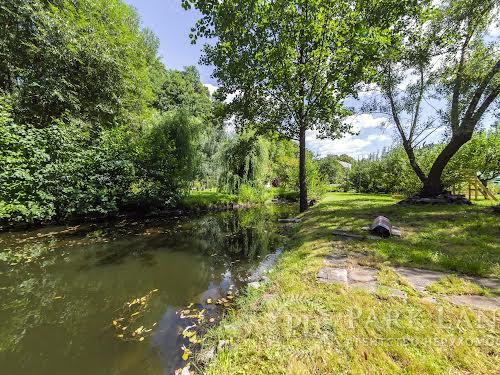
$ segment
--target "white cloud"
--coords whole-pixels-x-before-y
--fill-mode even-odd
[[[235,97],[240,93],[238,92],[230,94],[229,94],[224,101],[226,103],[231,103]]]
[[[353,156],[361,154],[363,149],[371,144],[371,141],[366,140],[359,137],[348,135],[341,139],[319,139],[317,131],[306,131],[306,147],[314,153],[322,157],[332,154],[347,154]]]
[[[367,140],[372,142],[375,141],[385,141],[390,139],[390,137],[384,134],[370,134],[372,135],[368,135]]]
[[[217,91],[219,87],[215,85],[208,83],[204,83],[206,84],[203,84],[209,91],[212,96],[216,90]],[[224,102],[226,103],[230,103],[238,94],[240,92],[236,92],[236,93],[229,94]]]
[[[490,37],[495,38],[500,37],[500,22],[496,22],[498,23],[493,23],[488,27],[487,32]]]
[[[332,154],[347,154],[353,157],[360,156],[380,149],[384,146],[389,145],[391,138],[387,135],[381,133],[374,128],[381,128],[384,124],[386,120],[383,118],[378,118],[374,117],[369,114],[363,114],[355,116],[351,116],[345,121],[352,125],[354,131],[361,134],[354,136],[349,134],[340,139],[330,140],[332,139],[320,139],[317,131],[306,131],[306,147],[314,153],[322,157]],[[378,133],[366,135],[366,132],[374,132],[375,131]]]
[[[351,125],[354,132],[359,132],[363,129],[382,127],[386,121],[384,118],[380,117],[376,118],[369,114],[362,114],[358,115],[354,115],[347,118],[345,122]]]
[[[206,84],[202,84],[209,90],[210,95],[213,95],[214,93],[218,88],[219,87],[209,83],[204,83]]]

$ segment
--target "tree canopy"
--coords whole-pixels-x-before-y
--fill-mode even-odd
[[[395,41],[380,64],[380,87],[383,97],[383,101],[374,103],[366,108],[387,114],[397,130],[412,167],[422,184],[421,195],[436,195],[443,191],[442,173],[451,159],[479,128],[481,122],[494,107],[500,92],[500,55],[498,40],[487,37],[487,29],[497,20],[499,10],[497,2],[492,0],[468,0],[450,1],[429,4],[427,8],[407,25],[401,38]],[[429,170],[425,172],[415,156],[415,150],[438,130],[445,128],[446,145],[436,157]]]
[[[215,43],[205,45],[204,63],[215,65],[214,76],[220,84],[218,95],[223,99],[232,97],[227,109],[228,115],[234,116],[237,127],[253,127],[259,132],[275,131],[290,139],[300,141],[299,175],[301,195],[300,204],[302,210],[307,209],[307,197],[305,155],[305,132],[315,128],[324,137],[336,138],[350,130],[349,126],[341,120],[349,113],[343,106],[343,100],[350,95],[356,95],[356,85],[360,82],[369,80],[374,76],[373,63],[385,46],[389,44],[391,32],[399,18],[413,2],[389,1],[332,1],[316,0],[272,1],[251,1],[183,0],[184,8],[196,7],[203,15],[192,31],[193,42],[200,37],[216,38]]]

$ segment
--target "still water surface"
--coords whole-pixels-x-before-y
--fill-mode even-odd
[[[222,212],[159,220],[122,221],[111,224],[96,224],[73,227],[51,227],[30,232],[0,233],[0,373],[9,375],[130,374],[170,374],[183,364],[181,347],[186,341],[179,334],[186,325],[177,312],[192,303],[215,314],[215,307],[203,305],[207,298],[216,299],[242,287],[268,255],[274,253],[283,244],[285,227],[277,223],[278,217],[291,217],[297,208],[281,205],[246,210]],[[127,327],[131,312],[126,303],[149,294],[147,304]],[[141,326],[143,334],[132,337],[130,333]],[[119,329],[112,323],[121,317],[126,318],[118,322]],[[123,326],[125,334],[123,339],[118,337]],[[126,337],[135,339],[127,342]],[[143,341],[137,341],[140,335]]]

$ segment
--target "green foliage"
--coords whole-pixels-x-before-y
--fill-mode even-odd
[[[345,172],[344,169],[339,162],[338,157],[334,156],[329,155],[329,156],[318,160],[319,169],[319,173],[331,184],[342,184],[345,176]]]
[[[35,128],[19,126],[13,123],[12,114],[12,109],[9,98],[0,95],[0,162],[2,166],[0,170],[0,180],[2,184],[0,191],[0,217],[13,221],[26,220],[30,221],[50,216],[54,213],[53,196],[44,192],[43,186],[46,182],[41,171],[49,158],[44,149],[46,142],[41,131]]]
[[[40,129],[27,125],[19,125],[10,120],[0,122],[1,146],[0,158],[3,167],[0,173],[2,184],[0,196],[0,219],[13,222],[20,221],[35,221],[79,215],[102,214],[116,212],[129,187],[134,175],[134,168],[129,140],[126,133],[115,129],[102,132],[97,139],[91,139],[89,132],[82,131],[86,124],[71,122],[67,124],[57,121],[44,129]]]
[[[208,89],[201,83],[199,74],[195,67],[186,67],[184,71],[168,70],[165,75],[165,80],[163,83],[155,105],[160,111],[169,111],[181,109],[186,110],[193,115],[203,118],[208,118],[211,114],[211,109],[212,103],[209,96]]]
[[[353,163],[352,168],[349,174],[349,186],[358,192],[383,193],[393,193],[407,195],[412,195],[418,193],[422,186],[421,182],[411,167],[406,154],[402,146],[398,146],[380,155],[373,155],[368,159],[361,160]],[[432,164],[433,159],[439,152],[442,149],[442,145],[432,145],[423,147],[416,152],[417,159],[424,169],[428,170]]]
[[[219,157],[220,166],[219,183],[219,189],[232,193],[238,193],[242,185],[264,185],[266,177],[266,169],[269,162],[269,153],[270,143],[261,137],[257,137],[251,132],[247,132],[237,136],[228,138],[222,145]]]
[[[281,190],[277,195],[281,197],[289,192],[294,197],[299,191],[299,163],[298,159],[299,149],[298,145],[292,141],[284,139],[277,139],[274,143],[272,150],[270,172],[270,180],[277,182]],[[306,179],[310,194],[316,197],[320,196],[326,189],[326,180],[320,171],[320,163],[313,158],[312,152],[306,152],[306,167],[308,172]]]
[[[222,125],[212,115],[214,105],[195,68],[190,66],[183,71],[166,70],[157,56],[158,40],[150,30],[140,28],[140,20],[135,11],[121,0],[62,0],[51,2],[45,0],[5,1],[0,5],[0,57],[3,63],[0,67],[0,182],[0,222],[30,222],[81,216],[111,215],[124,210],[154,210],[174,205],[186,194],[196,179],[214,183],[214,157],[223,134]]]
[[[490,120],[487,115],[495,110],[500,92],[500,67],[498,38],[487,34],[489,28],[495,26],[499,15],[498,1],[493,0],[446,0],[425,2],[423,11],[405,25],[395,37],[379,67],[381,96],[365,107],[370,111],[387,114],[397,131],[412,167],[422,183],[421,195],[432,196],[443,192],[447,184],[445,170],[448,164],[479,128],[482,120]],[[418,164],[415,153],[425,140],[439,128],[445,129],[446,143],[435,157],[430,168]]]
[[[152,77],[159,65],[156,55],[158,43],[151,33],[140,30],[138,17],[134,10],[120,0],[101,1],[81,0],[77,2],[66,0],[50,3],[44,0],[29,0],[20,2],[16,0],[5,0],[0,7],[0,41],[0,56],[4,63],[0,69],[0,89],[13,95],[13,115],[17,123],[30,123],[40,127],[49,126],[54,118],[59,118],[67,113],[76,118],[109,127],[116,122],[141,120],[148,116],[150,102],[154,99],[154,81]]]
[[[183,207],[192,208],[205,208],[220,205],[228,204],[236,202],[239,198],[235,195],[223,193],[211,190],[205,190],[203,191],[193,191],[188,195],[182,199],[181,204]]]
[[[287,138],[299,141],[301,211],[307,208],[307,192],[305,142],[305,131],[314,128],[324,137],[336,138],[350,130],[350,126],[341,120],[350,113],[343,105],[343,100],[350,95],[356,95],[356,86],[362,81],[370,81],[376,72],[370,67],[390,41],[391,28],[408,7],[413,6],[413,1],[366,1],[359,2],[314,0],[272,1],[247,1],[183,0],[182,4],[187,9],[193,6],[201,12],[201,18],[194,27],[192,37],[194,41],[202,37],[216,38],[215,43],[205,45],[204,63],[215,66],[214,75],[221,84],[217,92],[220,99],[232,98],[226,109],[226,116],[233,116],[237,128],[254,128],[261,134],[276,132]]]
[[[371,193],[394,193],[406,195],[412,195],[418,193],[422,187],[422,183],[409,163],[406,153],[402,146],[397,146],[379,155],[373,155],[366,159],[355,162],[349,176],[349,186],[358,192]],[[477,133],[448,163],[441,178],[443,188],[450,190],[455,186],[468,181],[470,173],[475,174],[485,183],[500,175],[500,139],[498,133],[494,128],[488,131]],[[444,148],[446,144],[435,144],[422,147],[415,151],[416,160],[426,174],[430,170],[437,156]]]
[[[474,174],[485,184],[497,177],[500,176],[500,129],[498,124],[493,128],[475,134],[469,142],[465,144],[455,156],[451,160],[445,171],[452,175],[455,183],[463,182],[466,178],[464,171],[470,171]]]
[[[199,134],[201,130],[201,121],[182,110],[163,114],[146,129],[143,136],[138,142],[137,157],[137,169],[138,180],[134,183],[133,192],[141,206],[154,207],[172,206],[188,191],[195,176],[199,157]]]
[[[244,203],[248,202],[255,203],[263,203],[272,198],[273,194],[271,190],[266,189],[264,185],[254,185],[242,184],[240,187],[238,197],[238,201]]]

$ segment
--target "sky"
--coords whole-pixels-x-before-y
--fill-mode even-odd
[[[217,82],[211,77],[212,67],[199,64],[199,60],[202,53],[202,43],[192,45],[189,38],[190,29],[199,17],[199,13],[193,9],[186,11],[180,6],[181,0],[124,0],[136,9],[140,16],[144,27],[151,29],[160,40],[159,54],[166,68],[181,69],[186,66],[193,65],[197,66],[203,83],[208,87],[211,92],[217,88]],[[316,131],[307,131],[306,136],[306,147],[319,157],[330,155],[347,154],[357,159],[362,158],[391,145],[395,139],[393,131],[383,127],[383,118],[367,114],[363,114],[349,119],[358,135],[346,135],[343,139],[329,140],[318,139]]]

